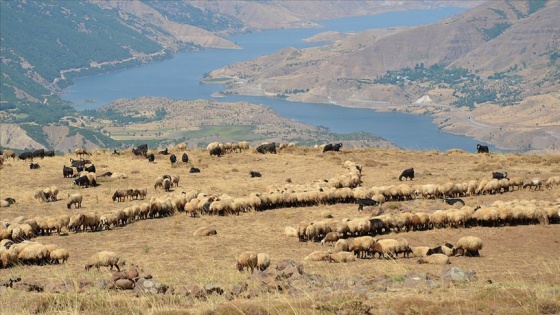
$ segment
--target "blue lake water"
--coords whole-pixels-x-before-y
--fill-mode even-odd
[[[204,85],[200,84],[204,74],[232,63],[253,59],[260,56],[269,54],[286,47],[304,48],[320,45],[320,43],[306,43],[303,39],[325,31],[356,32],[368,29],[419,25],[437,22],[443,19],[463,12],[463,9],[448,8],[440,10],[417,10],[385,13],[374,16],[348,18],[318,22],[324,27],[311,29],[296,29],[270,30],[254,33],[232,36],[228,38],[243,48],[236,50],[212,49],[201,51],[179,53],[170,59],[120,71],[76,79],[74,84],[60,97],[72,102],[77,109],[96,109],[118,99],[148,96],[168,97],[174,99],[213,99],[212,94],[223,89],[218,85]],[[275,98],[240,96],[229,96],[216,101],[247,101],[267,105],[284,117],[295,119],[308,124],[324,126],[337,133],[366,132],[378,135],[405,149],[424,150],[436,149],[441,151],[456,148],[471,152],[475,151],[477,141],[468,137],[454,135],[442,132],[431,122],[432,118],[398,113],[382,113],[367,109],[346,108],[334,105],[291,102]],[[94,99],[95,103],[85,101]]]

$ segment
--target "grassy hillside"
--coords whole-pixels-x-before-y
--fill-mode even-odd
[[[375,238],[405,238],[413,246],[433,246],[447,242],[456,243],[461,236],[473,235],[482,238],[481,257],[450,257],[451,265],[419,265],[416,258],[379,259],[369,258],[347,263],[316,262],[303,259],[313,251],[333,249],[316,242],[301,242],[295,237],[285,235],[285,227],[296,228],[300,223],[324,220],[328,215],[335,219],[369,217],[380,213],[391,214],[458,210],[439,199],[417,199],[387,202],[380,207],[367,207],[359,213],[355,202],[314,203],[259,211],[248,210],[237,215],[191,217],[180,211],[169,217],[132,221],[125,225],[98,232],[63,233],[34,237],[33,241],[56,245],[69,251],[70,259],[63,265],[17,265],[0,271],[1,280],[22,278],[13,288],[3,288],[0,302],[3,312],[14,314],[76,312],[84,314],[115,313],[230,314],[329,314],[338,313],[361,314],[382,313],[409,314],[413,313],[432,314],[491,313],[552,314],[560,312],[560,225],[556,221],[528,220],[518,224],[499,222],[494,226],[447,227],[420,231],[389,232]],[[87,157],[96,165],[98,176],[106,171],[127,173],[127,179],[98,178],[99,186],[79,189],[71,184],[72,179],[62,177],[61,169],[74,154],[36,160],[42,168],[32,171],[25,162],[7,160],[0,169],[0,198],[13,197],[17,203],[2,209],[2,220],[13,222],[18,217],[49,217],[94,212],[100,215],[142,204],[153,198],[170,198],[194,191],[225,197],[239,198],[256,192],[265,196],[275,189],[286,189],[285,194],[302,189],[315,190],[327,180],[349,172],[342,164],[348,159],[362,166],[362,188],[349,190],[354,192],[403,184],[414,185],[457,183],[490,179],[493,171],[507,171],[509,178],[544,179],[560,174],[558,155],[496,154],[471,154],[455,150],[446,152],[361,149],[324,153],[310,147],[298,147],[275,154],[262,155],[250,150],[217,158],[200,149],[170,150],[175,154],[189,153],[189,164],[170,165],[168,156],[156,155],[155,164],[123,152],[118,156],[100,150]],[[112,250],[126,261],[125,270],[137,265],[142,276],[149,275],[170,287],[166,294],[143,295],[127,290],[103,289],[103,283],[113,277],[107,268],[83,270],[91,255],[103,250]],[[461,197],[468,207],[502,205],[499,209],[560,210],[560,185],[551,189],[525,190]],[[273,264],[266,272],[253,275],[238,272],[235,267],[237,255],[246,250],[269,253]],[[303,265],[303,273],[286,280],[267,277],[276,274],[275,265],[287,258]],[[111,197],[116,189],[147,188],[147,200],[113,202]],[[466,282],[448,282],[440,274],[451,266],[474,272],[477,276]],[[169,192],[154,188],[154,180],[164,174],[180,175],[180,184]],[[34,191],[53,185],[59,188],[58,201],[39,203],[33,199]],[[83,197],[82,209],[66,209],[66,199],[69,193],[81,193]],[[416,176],[413,181],[399,182],[398,177],[402,170],[414,166]],[[192,232],[205,226],[217,229],[217,236],[195,237]],[[24,292],[24,283],[46,288],[44,292]],[[225,293],[205,294],[205,288],[220,287]],[[262,178],[249,178],[249,170],[262,172]],[[200,167],[201,173],[188,173],[190,167]]]

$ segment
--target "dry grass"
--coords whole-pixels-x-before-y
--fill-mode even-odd
[[[0,270],[0,280],[15,276],[23,278],[89,280],[108,279],[107,270],[86,272],[83,267],[89,257],[98,251],[109,249],[180,292],[191,285],[218,284],[227,291],[238,282],[250,280],[234,269],[236,256],[245,250],[270,253],[272,260],[293,259],[304,264],[305,272],[323,276],[326,284],[340,283],[345,279],[387,277],[394,284],[387,291],[379,290],[373,283],[368,294],[353,292],[350,286],[344,290],[328,286],[294,295],[282,292],[263,293],[254,299],[228,301],[222,296],[210,296],[206,302],[181,295],[133,297],[127,292],[88,290],[82,293],[26,293],[10,290],[0,294],[0,314],[46,313],[115,314],[288,314],[363,313],[371,309],[373,313],[394,312],[398,314],[468,314],[475,313],[552,314],[560,312],[560,225],[536,225],[492,228],[448,229],[401,233],[390,237],[404,237],[414,246],[422,245],[431,246],[447,241],[454,242],[464,235],[478,235],[484,242],[481,258],[451,257],[452,265],[477,272],[477,280],[466,284],[428,288],[408,288],[400,286],[407,275],[413,273],[439,275],[444,267],[432,265],[417,265],[415,259],[384,260],[368,259],[346,264],[330,264],[322,262],[304,262],[303,258],[314,250],[322,249],[319,244],[302,243],[283,234],[285,226],[296,226],[302,220],[318,220],[329,214],[337,218],[367,215],[356,211],[356,204],[337,204],[244,213],[238,216],[190,218],[181,213],[167,218],[139,221],[110,231],[36,237],[36,241],[56,244],[70,250],[70,259],[65,265],[19,266]],[[491,177],[491,171],[507,171],[510,176],[534,177],[537,170],[542,180],[556,174],[558,156],[479,155],[453,151],[449,152],[358,149],[324,154],[309,148],[299,148],[276,155],[262,155],[250,152],[227,155],[218,159],[201,150],[187,150],[193,166],[201,168],[201,174],[189,174],[186,165],[171,166],[166,156],[157,156],[154,165],[131,155],[111,156],[103,153],[91,156],[99,174],[109,171],[126,173],[130,178],[123,180],[101,179],[99,187],[83,189],[72,187],[71,180],[62,177],[62,166],[69,163],[70,155],[38,160],[40,170],[30,170],[25,162],[8,161],[0,171],[0,196],[16,198],[17,203],[1,210],[1,220],[10,220],[18,216],[48,216],[90,211],[101,213],[114,209],[127,207],[139,201],[113,203],[110,196],[118,188],[148,188],[148,198],[167,195],[162,191],[152,189],[155,178],[164,174],[181,175],[179,187],[169,194],[195,190],[237,197],[264,191],[271,185],[284,185],[289,177],[293,184],[307,184],[345,173],[341,162],[351,160],[364,166],[364,187],[381,186],[401,183],[396,179],[402,170],[414,166],[417,176],[411,184],[444,183],[452,179],[459,182]],[[560,198],[560,187],[552,190],[511,192],[505,194],[464,198],[468,205],[489,204],[496,200],[531,199],[554,201]],[[33,200],[34,190],[57,185],[64,200],[68,193],[79,191],[84,195],[83,209],[67,210],[65,200],[40,204]],[[449,207],[437,200],[417,200],[392,204],[387,210],[409,209],[430,211]],[[195,237],[191,234],[201,226],[213,226],[219,233],[211,237]],[[263,178],[249,178],[249,170],[261,171]]]

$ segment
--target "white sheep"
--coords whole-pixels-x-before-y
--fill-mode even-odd
[[[116,271],[120,271],[119,265],[125,265],[124,261],[120,262],[118,261],[120,260],[116,253],[111,251],[103,251],[97,253],[90,257],[89,261],[85,266],[85,270],[87,271],[93,267],[95,267],[99,270],[101,266],[109,267],[112,271],[114,266],[118,270]]]
[[[257,269],[261,271],[263,271],[267,269],[269,267],[270,263],[270,257],[268,254],[264,253],[259,253],[257,256]]]
[[[341,251],[336,253],[330,254],[330,261],[336,263],[344,263],[356,261],[356,257],[353,253],[344,251]]]
[[[431,255],[433,251],[430,247],[424,246],[414,246],[416,247],[411,247],[413,257],[423,257]]]
[[[418,261],[419,264],[449,264],[451,263],[449,257],[443,254],[435,254],[420,258]]]
[[[330,253],[327,251],[315,251],[313,252],[304,258],[304,260],[309,261],[330,261]]]
[[[57,264],[64,263],[68,260],[69,256],[69,254],[67,250],[63,248],[58,248],[51,251],[50,250],[49,256],[51,264]]]
[[[75,193],[68,196],[67,207],[69,209],[71,209],[71,207],[73,204],[75,208],[81,208],[82,199],[83,199],[82,195],[79,193]]]
[[[476,256],[476,257],[480,256],[479,251],[483,246],[482,240],[478,237],[472,236],[464,236],[466,237],[461,237],[453,248],[453,254],[457,256]]]
[[[237,269],[241,272],[246,268],[247,270],[251,269],[251,274],[257,266],[258,264],[258,255],[256,252],[250,251],[246,251],[242,253],[238,256],[237,263]]]

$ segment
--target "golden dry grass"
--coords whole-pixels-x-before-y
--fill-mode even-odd
[[[24,293],[10,289],[0,295],[0,314],[50,313],[111,314],[135,313],[140,314],[257,314],[268,313],[275,314],[384,313],[392,311],[398,314],[469,314],[476,313],[551,314],[560,312],[560,226],[556,224],[435,230],[392,234],[385,237],[404,237],[414,246],[431,246],[447,241],[454,242],[464,235],[477,235],[483,239],[482,258],[451,257],[452,265],[477,272],[477,280],[471,283],[435,288],[406,288],[399,285],[409,273],[440,275],[444,267],[432,265],[418,265],[415,259],[382,260],[368,259],[346,264],[302,261],[312,251],[323,249],[318,243],[304,243],[283,234],[285,226],[296,226],[302,220],[319,220],[330,214],[337,219],[367,215],[356,211],[356,204],[336,204],[245,213],[236,216],[191,218],[179,213],[172,217],[140,221],[108,231],[36,237],[36,241],[56,244],[70,251],[70,259],[65,265],[19,266],[0,270],[0,280],[10,277],[49,279],[108,279],[110,274],[106,270],[86,272],[83,267],[89,257],[99,251],[109,249],[116,252],[129,263],[135,263],[159,280],[179,290],[194,284],[216,283],[226,290],[241,281],[248,281],[246,273],[241,274],[235,268],[236,255],[246,250],[269,253],[272,260],[293,259],[304,264],[305,272],[322,275],[327,283],[338,283],[344,279],[388,276],[394,284],[386,291],[377,291],[372,287],[373,296],[360,295],[348,289],[341,291],[329,286],[294,297],[286,293],[267,293],[250,300],[236,299],[228,302],[223,296],[212,296],[205,302],[181,295],[136,297],[126,292],[90,290],[83,293]],[[396,185],[400,171],[413,166],[416,172],[415,184],[458,182],[491,177],[491,171],[507,171],[510,176],[547,178],[558,173],[558,156],[533,156],[521,154],[477,155],[454,150],[446,152],[360,149],[323,153],[311,148],[298,148],[278,155],[263,155],[250,152],[225,155],[221,158],[211,157],[203,150],[188,150],[190,165],[201,168],[201,174],[189,174],[186,165],[171,166],[167,156],[157,156],[154,164],[128,154],[117,156],[101,153],[91,156],[99,174],[109,171],[126,173],[130,178],[123,180],[100,179],[99,187],[83,189],[72,187],[71,180],[62,177],[62,166],[69,164],[70,155],[38,160],[40,170],[30,170],[27,162],[7,161],[0,171],[0,198],[13,197],[18,202],[7,208],[0,208],[1,220],[10,220],[18,216],[47,216],[92,211],[100,213],[129,206],[142,201],[111,202],[112,193],[119,188],[148,188],[148,199],[193,190],[241,197],[254,192],[263,192],[271,185],[284,185],[289,177],[293,184],[307,184],[346,173],[341,163],[350,160],[363,165],[363,187]],[[560,198],[560,186],[552,190],[533,191],[523,190],[508,193],[464,198],[468,205],[489,204],[496,200],[528,199],[553,201]],[[437,199],[390,203],[386,211],[445,209],[449,207]],[[153,188],[155,178],[164,174],[181,175],[179,187],[169,194]],[[38,203],[33,200],[34,190],[57,185],[63,200],[49,203]],[[83,209],[66,210],[66,194],[77,191],[84,195]],[[195,237],[191,234],[200,226],[211,226],[219,232],[215,237]],[[261,171],[263,178],[249,178],[249,170]]]

